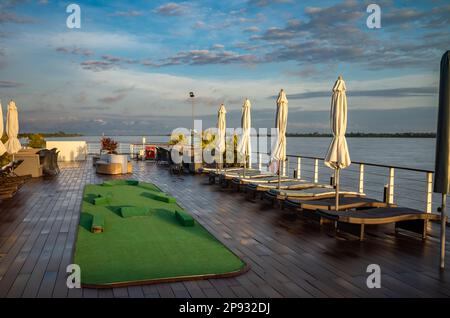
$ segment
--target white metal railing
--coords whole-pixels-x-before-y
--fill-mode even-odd
[[[433,193],[433,178],[434,172],[430,170],[410,168],[406,167],[384,165],[364,162],[353,162],[350,167],[342,170],[341,184],[345,188],[352,189],[361,193],[366,193],[368,196],[381,199],[387,202],[422,210],[431,213],[434,207],[440,206],[440,196]],[[286,162],[283,166],[283,175],[295,177],[299,179],[312,180],[313,182],[330,183],[333,175],[333,171],[324,165],[324,158],[294,155],[288,155]],[[266,153],[256,153],[257,165],[259,169],[264,170],[267,166],[270,159],[270,155]]]

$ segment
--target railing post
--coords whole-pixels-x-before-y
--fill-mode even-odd
[[[318,183],[319,166],[319,159],[315,159],[314,162],[314,183]]]
[[[359,185],[358,190],[359,188],[359,193],[364,193],[364,164],[360,164],[359,169]]]
[[[432,197],[433,189],[432,187],[433,173],[429,172],[427,174],[427,182],[426,201],[426,213],[431,213],[432,211]]]
[[[387,203],[392,204],[394,203],[394,191],[395,173],[395,169],[393,168],[389,168],[389,173],[388,192],[388,198]]]
[[[259,153],[258,156],[258,170],[261,171],[262,169],[262,153]]]
[[[288,168],[288,160],[286,157],[286,160],[282,162],[282,176],[285,177],[286,177],[286,171],[288,170],[287,166]]]
[[[297,160],[297,179],[301,179],[301,157],[298,157]]]

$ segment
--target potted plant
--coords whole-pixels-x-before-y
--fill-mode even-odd
[[[101,142],[101,150],[107,153],[108,154],[117,154],[118,142],[108,137],[102,137]]]

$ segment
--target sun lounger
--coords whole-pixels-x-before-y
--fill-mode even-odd
[[[285,190],[283,189],[270,189],[265,192],[265,196],[270,199],[284,200],[292,198],[300,198],[308,200],[311,200],[319,198],[323,198],[332,197],[335,193],[335,192],[332,186],[323,184],[316,184],[316,186],[312,188],[292,190],[290,189]]]
[[[244,186],[251,183],[262,184],[278,184],[278,176],[276,175],[271,174],[270,176],[254,177],[256,176],[244,177],[236,177],[231,180],[231,184],[238,190],[239,190],[241,186]],[[282,177],[281,176],[280,183],[296,180],[292,178]]]
[[[423,211],[402,207],[385,207],[383,208],[376,208],[360,210],[338,211],[340,212],[325,210],[317,210],[317,213],[322,217],[336,222],[336,227],[337,231],[347,232],[358,236],[361,241],[364,240],[365,225],[377,225],[394,223],[396,233],[401,229],[416,233],[421,235],[422,239],[426,239],[427,235],[427,225],[430,220],[440,220],[440,216],[436,214],[423,212]]]
[[[277,200],[283,205],[285,200],[295,198],[305,200],[314,200],[327,198],[331,198],[335,196],[335,191],[332,186],[320,184],[319,183],[316,187],[299,190],[288,190],[270,189],[264,193],[264,198],[268,200],[273,204]],[[366,195],[358,192],[344,191],[340,191],[340,197],[361,197]]]
[[[243,177],[244,173],[241,169],[240,171],[226,172],[219,175],[219,184],[224,185],[222,186],[227,187],[233,178],[239,177]],[[254,169],[251,170],[246,170],[245,173],[245,178],[254,178],[254,179],[258,178],[262,178],[272,176],[274,175],[271,173],[262,172],[258,170]]]
[[[345,211],[351,209],[372,208],[391,207],[395,207],[396,205],[388,203],[374,199],[365,197],[345,197],[345,196],[339,199],[339,210]],[[325,198],[317,200],[289,199],[285,200],[284,203],[285,206],[301,210],[305,210],[316,211],[317,209],[330,210],[336,210],[335,201],[335,197],[330,198]]]
[[[221,169],[219,169],[215,167],[203,167],[199,169],[200,174],[201,173],[208,173],[215,172],[213,173],[219,172],[219,173],[223,171],[231,172],[234,171],[242,170],[242,168],[240,167],[233,167]]]
[[[279,190],[299,190],[313,188],[320,186],[324,186],[321,184],[309,182],[304,180],[287,178],[281,180]],[[258,179],[254,180],[246,185],[246,192],[248,197],[254,199],[259,191],[262,193],[272,189],[278,189],[278,182],[260,183]]]
[[[239,167],[231,167],[229,168],[222,169],[206,168],[201,168],[203,173],[208,173],[209,183],[210,184],[215,184],[216,181],[219,177],[221,175],[224,173],[229,173],[243,171],[243,168]]]

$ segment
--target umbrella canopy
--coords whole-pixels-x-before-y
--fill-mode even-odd
[[[241,124],[242,130],[242,135],[238,145],[237,150],[240,154],[244,156],[244,169],[246,165],[246,157],[251,154],[251,140],[250,136],[251,132],[251,105],[250,100],[246,99],[243,105],[242,112]]]
[[[351,163],[347,144],[345,136],[347,125],[347,109],[346,84],[340,75],[333,88],[330,117],[331,129],[334,136],[328,150],[325,160],[325,165],[333,169],[340,168],[340,169],[348,167]]]
[[[1,101],[0,102],[0,156],[4,154],[6,151],[6,149],[2,141],[1,140],[2,137],[4,132],[3,115]]]
[[[13,154],[17,153],[21,149],[21,145],[17,137],[18,136],[19,128],[18,113],[17,108],[15,102],[11,100],[8,106],[8,110],[6,124],[6,132],[8,136],[8,140],[5,145],[8,153]]]
[[[277,130],[277,138],[272,155],[272,160],[281,161],[286,161],[286,132],[287,128],[288,108],[288,101],[285,93],[283,89],[282,89],[279,94],[277,101],[277,111],[276,116],[275,127]]]
[[[339,170],[348,167],[351,163],[347,144],[345,136],[347,125],[347,109],[346,86],[342,76],[340,76],[334,85],[333,90],[331,105],[330,119],[332,132],[334,137],[329,147],[325,160],[325,164],[335,170],[336,201],[335,204],[337,211],[339,208]]]
[[[440,68],[439,106],[437,127],[435,164],[434,185],[434,192],[442,193],[441,220],[441,251],[440,266],[442,270],[444,268],[445,250],[445,235],[446,227],[445,223],[446,195],[450,189],[450,133],[450,60],[450,51],[448,51],[442,56]]]
[[[277,130],[277,138],[275,146],[273,151],[271,160],[275,162],[276,161],[278,162],[277,166],[278,174],[278,187],[280,187],[281,177],[280,169],[281,163],[286,160],[286,132],[287,128],[288,108],[288,101],[284,90],[282,88],[277,99],[277,110],[276,117],[275,126]]]
[[[216,143],[216,151],[221,155],[225,151],[226,143],[225,137],[226,131],[226,109],[224,105],[225,104],[221,104],[218,111],[217,130],[217,135],[218,137]]]

